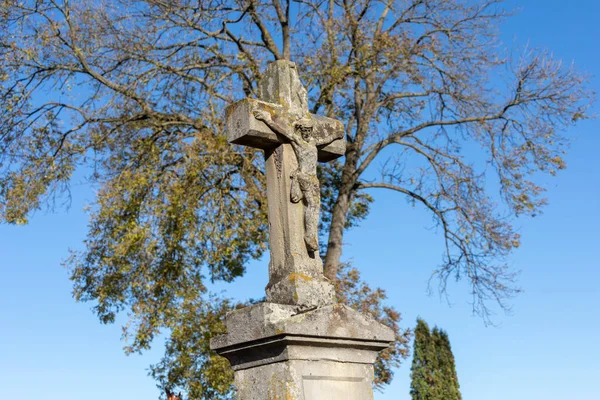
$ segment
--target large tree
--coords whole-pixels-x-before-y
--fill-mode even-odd
[[[499,0],[195,0],[111,0],[84,2],[61,0],[1,0],[0,13],[0,221],[21,224],[37,209],[63,204],[75,170],[85,174],[98,193],[91,208],[86,249],[69,257],[76,299],[95,303],[94,309],[102,322],[113,322],[117,312],[126,311],[131,316],[124,333],[131,338],[128,352],[146,349],[162,328],[171,330],[166,359],[157,370],[166,372],[174,354],[189,357],[186,371],[164,373],[160,379],[181,385],[198,398],[205,392],[189,389],[213,384],[222,395],[229,386],[222,382],[209,382],[211,355],[205,351],[207,334],[220,329],[213,315],[225,309],[207,303],[206,279],[230,281],[243,274],[247,260],[263,256],[267,233],[263,167],[259,153],[229,145],[224,138],[223,107],[244,96],[256,96],[261,72],[269,61],[283,59],[298,61],[314,112],[344,120],[348,144],[344,159],[321,169],[323,200],[322,236],[326,275],[332,280],[346,273],[340,270],[344,231],[366,217],[375,189],[387,189],[430,212],[445,240],[440,264],[434,271],[443,292],[449,279],[465,279],[469,284],[475,312],[487,317],[489,299],[501,304],[516,291],[513,274],[502,261],[519,243],[519,235],[513,230],[510,217],[537,214],[544,203],[543,189],[533,181],[540,171],[553,174],[564,167],[565,129],[586,115],[590,97],[581,74],[542,51],[506,52],[497,39],[497,27],[506,15]],[[193,328],[196,313],[215,322],[198,328],[193,344],[182,332]],[[396,323],[399,315],[378,301],[372,309]],[[501,196],[486,192],[486,180],[496,180]],[[504,212],[495,205],[496,196],[505,202]],[[198,350],[185,356],[185,345]],[[386,371],[379,383],[390,381]],[[390,358],[387,368],[399,360]]]

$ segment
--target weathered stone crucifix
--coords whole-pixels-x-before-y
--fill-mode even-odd
[[[265,153],[270,234],[269,282],[266,289],[267,301],[231,311],[225,318],[227,333],[211,339],[211,349],[229,360],[235,372],[235,382],[238,400],[272,400],[276,399],[305,400],[327,399],[334,400],[373,400],[374,363],[378,352],[388,347],[395,337],[391,329],[343,304],[335,303],[333,286],[323,275],[323,269],[318,250],[317,227],[320,204],[319,185],[316,175],[317,160],[326,161],[344,155],[345,149],[343,138],[343,127],[339,121],[309,114],[307,104],[307,94],[301,84],[294,63],[279,60],[269,65],[261,81],[261,100],[247,98],[232,105],[226,110],[229,142],[263,149]]]
[[[261,80],[261,100],[247,98],[229,106],[226,111],[228,140],[232,143],[263,149],[265,153],[270,236],[270,246],[269,283],[267,287],[267,301],[276,303],[306,306],[318,306],[331,303],[333,299],[333,288],[323,275],[322,263],[318,253],[318,226],[320,206],[320,195],[319,184],[316,174],[317,161],[329,161],[341,156],[345,151],[344,132],[342,122],[330,118],[314,115],[309,112],[307,93],[301,83],[294,63],[286,61],[276,61],[269,65]]]

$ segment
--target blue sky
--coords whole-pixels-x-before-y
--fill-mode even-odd
[[[428,277],[441,257],[440,239],[432,229],[430,215],[409,207],[402,198],[390,193],[374,192],[376,202],[368,219],[347,235],[344,256],[359,266],[366,281],[387,290],[390,302],[403,314],[404,326],[413,326],[418,316],[447,330],[452,344],[464,400],[559,400],[599,400],[600,348],[597,344],[600,328],[600,263],[597,249],[600,242],[600,159],[597,155],[600,145],[600,121],[586,121],[570,132],[574,142],[566,159],[569,168],[556,178],[544,177],[550,203],[541,216],[516,220],[522,238],[522,246],[510,259],[511,266],[521,271],[520,284],[525,291],[512,302],[513,315],[498,314],[495,319],[498,327],[485,327],[480,318],[471,316],[466,287],[459,283],[450,287],[450,307],[446,300],[426,293]],[[91,400],[112,398],[153,399],[159,395],[153,380],[147,376],[147,366],[159,359],[162,353],[162,340],[157,340],[154,349],[142,356],[123,354],[119,324],[102,326],[90,311],[91,304],[76,304],[72,298],[67,272],[60,265],[69,248],[79,248],[85,235],[87,218],[80,209],[94,197],[86,187],[74,185],[73,204],[69,211],[34,215],[28,227],[0,226],[0,267],[3,274],[0,283],[0,387],[4,397],[24,400]],[[599,74],[600,2],[589,0],[514,0],[507,4],[523,9],[503,26],[503,38],[509,43],[550,48],[556,56],[592,74]],[[240,298],[261,297],[268,276],[266,259],[250,265],[248,275],[229,286],[218,286]],[[395,381],[384,392],[375,394],[377,400],[409,400],[410,358],[396,373]],[[600,92],[600,76],[592,79],[593,90]]]

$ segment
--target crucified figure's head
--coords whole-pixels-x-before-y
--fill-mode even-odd
[[[308,141],[313,137],[313,130],[314,124],[310,118],[302,118],[294,123],[295,132],[302,137],[303,140]]]

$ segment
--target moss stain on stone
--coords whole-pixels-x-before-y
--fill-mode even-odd
[[[311,280],[315,279],[305,274],[304,274],[296,272],[290,274],[288,278],[290,281],[291,282],[295,282],[301,280],[308,282],[313,281]]]

